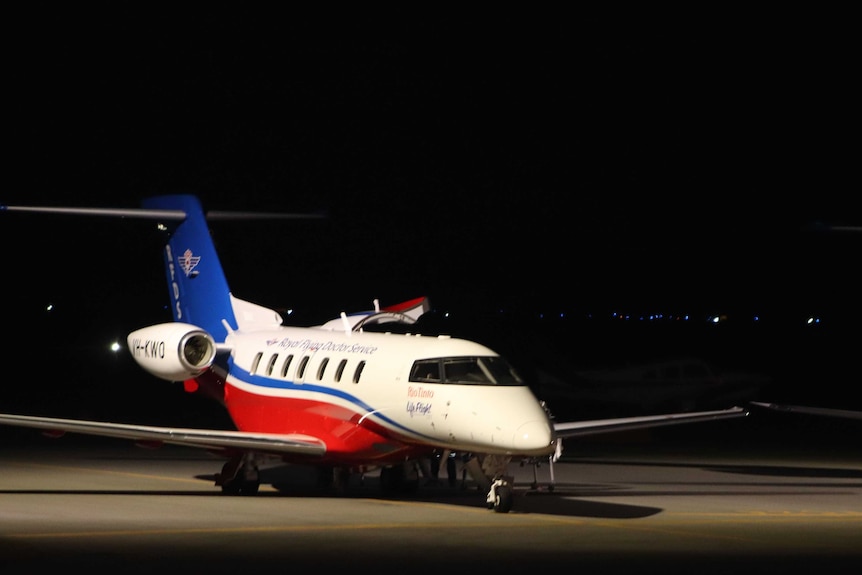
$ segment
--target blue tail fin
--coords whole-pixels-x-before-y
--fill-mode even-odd
[[[227,320],[233,330],[237,327],[229,287],[211,237],[204,212],[198,199],[191,195],[168,195],[148,198],[141,203],[144,209],[180,210],[186,213],[185,219],[168,223],[170,236],[163,255],[165,263],[170,302],[174,320],[195,325],[206,330],[219,342],[225,341],[227,331],[221,320]]]

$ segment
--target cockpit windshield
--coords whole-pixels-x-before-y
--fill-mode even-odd
[[[504,358],[497,356],[470,356],[466,357],[450,357],[418,360],[414,362],[410,377],[410,382],[485,385],[524,385],[523,381],[512,366]]]

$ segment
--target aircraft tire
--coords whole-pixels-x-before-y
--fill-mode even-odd
[[[237,482],[233,481],[222,485],[222,493],[226,495],[238,495],[240,492],[240,487]]]
[[[512,508],[514,501],[514,493],[512,488],[508,485],[501,485],[496,488],[493,506],[494,511],[498,513],[508,513]]]
[[[255,495],[259,492],[260,482],[258,481],[243,481],[239,479],[236,479],[227,483],[222,486],[222,493],[226,495]]]
[[[260,483],[259,481],[247,481],[242,483],[239,494],[248,496],[249,495],[257,495],[259,491]]]

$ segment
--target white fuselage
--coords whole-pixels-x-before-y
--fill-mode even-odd
[[[405,446],[447,448],[452,450],[531,456],[553,453],[554,431],[546,411],[526,385],[429,381],[410,375],[416,359],[500,357],[482,344],[454,338],[384,333],[348,332],[314,328],[286,328],[230,335],[225,343],[232,348],[232,362],[225,391],[224,403],[240,430],[274,433],[308,434],[325,440],[328,453],[353,457],[350,452],[384,456],[387,451],[397,451]]]

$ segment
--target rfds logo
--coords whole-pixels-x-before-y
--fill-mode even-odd
[[[194,270],[200,262],[200,256],[194,256],[192,250],[187,249],[177,261],[187,277],[196,277],[199,272]]]

